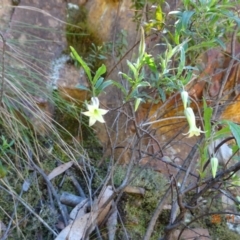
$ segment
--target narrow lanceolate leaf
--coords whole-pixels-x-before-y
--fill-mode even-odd
[[[106,80],[108,81],[104,81],[99,87],[98,90],[102,90],[101,91],[105,89],[107,87],[111,85],[112,85],[112,80]]]
[[[139,55],[141,59],[144,55],[145,51],[145,45],[146,47],[145,42],[145,35],[143,27],[141,27],[141,38],[139,46]]]
[[[144,54],[144,60],[143,58],[144,63],[146,63],[151,70],[151,71],[156,72],[157,72],[157,67],[153,57],[152,56],[148,54]]]
[[[103,83],[104,79],[103,77],[100,77],[96,82],[94,85],[95,89],[98,89],[102,83]]]
[[[228,137],[230,133],[231,134],[230,128],[231,127],[227,126],[225,127],[224,127],[220,130],[215,133],[214,136],[213,140],[225,138],[227,135]]]
[[[121,72],[118,74],[120,74],[129,82],[133,84],[134,82],[134,80],[126,74]],[[114,84],[116,85],[115,82]]]
[[[232,122],[228,121],[227,122],[228,124],[232,133],[236,140],[238,146],[240,149],[240,126]]]
[[[71,51],[74,59],[75,59],[80,63],[88,77],[89,81],[93,82],[92,81],[91,71],[90,69],[85,62],[78,54],[74,48],[70,46]]]
[[[210,163],[211,163],[212,173],[213,178],[215,178],[217,172],[218,166],[218,159],[216,157],[212,157]]]
[[[138,73],[137,69],[131,62],[127,60],[127,64],[131,70],[133,74],[135,79],[138,77]]]
[[[163,18],[163,13],[160,5],[158,5],[156,9],[155,16],[157,22],[156,27],[158,30],[161,30],[163,26],[164,21]]]
[[[89,91],[91,90],[87,87],[83,85],[79,84],[78,84],[75,86],[77,89]]]
[[[93,79],[93,84],[95,84],[101,76],[105,73],[106,73],[106,67],[103,63],[101,66],[102,67],[99,67]]]
[[[208,107],[206,102],[204,98],[203,100],[204,106],[204,128],[205,134],[207,139],[208,138],[211,136],[211,124],[212,110],[213,112],[212,108]]]

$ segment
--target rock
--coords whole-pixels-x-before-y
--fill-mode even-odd
[[[36,76],[30,80],[35,81],[39,78],[36,84],[46,87],[51,65],[51,60],[53,60],[60,56],[65,47],[65,37],[63,34],[65,27],[62,21],[64,21],[66,13],[65,11],[66,7],[66,3],[63,3],[61,0],[53,1],[22,0],[18,6],[14,11],[6,33],[6,39],[11,51],[17,55],[16,48],[18,49],[18,53],[23,57],[22,62],[18,57],[17,65],[22,68],[29,71],[29,68],[33,70],[37,76]],[[15,61],[10,64],[14,65],[16,61]]]
[[[53,106],[46,99],[36,98],[29,96],[23,98],[19,98],[13,97],[8,96],[9,99],[8,99],[7,103],[4,103],[4,107],[9,111],[15,115],[13,116],[17,119],[18,125],[19,128],[20,126],[20,122],[26,127],[33,130],[37,135],[41,136],[45,136],[49,135],[51,126],[51,123],[53,111]],[[12,120],[7,119],[10,123]]]
[[[60,60],[53,63],[53,70],[52,81],[53,79],[52,87],[58,89],[58,91],[61,97],[66,100],[81,105],[84,101],[89,99],[90,97],[90,92],[86,90],[85,91],[82,87],[86,88],[90,88],[86,75],[83,69],[81,68],[79,69],[72,65],[73,64],[68,64],[67,61],[61,61],[61,58]]]
[[[6,41],[5,49],[7,54],[5,54],[5,72],[7,72],[7,77],[4,83],[4,96],[6,100],[4,104],[11,108],[15,114],[22,122],[35,131],[43,135],[47,132],[52,114],[51,104],[48,101],[52,91],[48,89],[49,74],[50,76],[51,61],[59,56],[65,47],[65,37],[63,33],[65,27],[63,23],[65,16],[66,3],[60,0],[41,1],[33,0],[23,0],[19,1],[18,6],[11,8],[11,1],[4,0],[0,3],[4,10],[0,9],[1,22],[0,27],[3,31],[3,35]],[[10,102],[14,105],[9,106]],[[8,3],[9,7],[5,7]]]

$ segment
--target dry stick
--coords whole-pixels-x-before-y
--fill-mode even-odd
[[[165,227],[165,235],[162,239],[166,240],[170,239],[170,235],[173,230],[181,224],[181,221],[183,218],[187,208],[186,207],[183,203],[182,199],[184,195],[184,194],[181,193],[184,191],[185,183],[190,172],[193,162],[194,161],[190,161],[190,163],[181,185],[181,188],[179,189],[177,188],[177,184],[176,186],[177,198],[174,202],[172,206],[170,221],[170,223],[169,225]],[[179,217],[176,217],[178,209],[179,208],[180,208],[180,212],[178,216]],[[176,178],[174,180],[176,183]]]
[[[190,161],[190,163],[187,170],[183,180],[180,188],[179,191],[177,191],[177,196],[178,196],[173,205],[171,211],[170,224],[171,224],[175,221],[177,214],[179,206],[181,208],[179,205],[179,196],[178,192],[179,192],[182,197],[182,193],[184,189],[186,181],[188,177],[194,161]],[[177,189],[177,187],[175,188]]]
[[[77,180],[74,176],[70,174],[70,171],[67,171],[67,175],[69,176],[73,183],[73,184],[78,191],[81,197],[86,198],[86,196],[81,186]]]
[[[163,150],[163,146],[162,148],[160,144],[158,141],[152,134],[145,130],[146,129],[141,128],[141,131],[145,133],[145,134],[149,136],[150,140],[153,140],[157,145],[159,149],[159,152],[161,152],[161,155],[164,156]],[[142,152],[141,149],[140,151]]]
[[[4,82],[5,66],[4,61],[5,63],[5,51],[6,41],[3,35],[1,34],[3,33],[0,33],[0,37],[2,38],[3,43],[2,52],[3,50],[2,57],[2,79],[1,88],[0,97],[0,101],[2,104],[3,94]]]
[[[156,208],[154,213],[151,219],[149,224],[145,235],[143,240],[149,240],[151,237],[152,233],[154,229],[154,227],[158,218],[162,211],[166,201],[168,200],[169,195],[171,191],[171,186],[169,186],[166,192]],[[191,161],[197,150],[198,144],[201,142],[202,138],[200,138],[197,145],[196,143],[195,145],[190,152],[185,160],[183,165],[188,166],[190,161]],[[175,179],[178,180],[181,175],[181,172],[179,171],[176,176]]]
[[[180,225],[186,211],[186,207],[184,205],[182,201],[184,194],[181,193],[184,191],[185,184],[191,169],[194,162],[195,161],[190,161],[190,163],[187,170],[181,185],[180,189],[177,188],[177,184],[176,186],[177,198],[175,201],[173,201],[171,212],[170,220],[170,224],[169,225],[165,227],[165,234],[163,238],[162,239],[166,240],[170,239],[170,235],[173,230],[174,229],[179,225]],[[180,208],[180,212],[178,216],[179,217],[176,217],[178,209],[179,208]],[[178,177],[174,178],[174,181],[177,182],[177,178]],[[195,156],[196,152],[194,152],[192,159]],[[178,178],[179,180],[179,176],[180,176],[179,174]],[[201,141],[203,139],[202,137]]]

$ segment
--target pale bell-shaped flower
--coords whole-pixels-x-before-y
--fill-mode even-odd
[[[213,178],[215,178],[218,167],[218,158],[214,157],[212,157],[210,161],[211,165],[212,173]]]
[[[185,110],[187,108],[188,98],[188,92],[184,90],[181,92],[181,96],[184,108]]]
[[[109,111],[104,109],[99,108],[99,99],[96,97],[92,97],[91,100],[92,104],[86,104],[87,106],[88,111],[82,113],[85,115],[89,117],[89,126],[92,126],[97,121],[104,123],[103,115],[104,115]]]
[[[187,119],[189,126],[190,129],[189,129],[188,133],[184,134],[185,135],[189,134],[189,138],[193,136],[198,136],[201,134],[199,133],[204,133],[204,131],[201,131],[200,126],[198,129],[196,125],[195,115],[192,109],[193,108],[187,107],[184,111],[184,113]]]

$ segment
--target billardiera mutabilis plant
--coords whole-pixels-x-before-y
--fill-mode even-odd
[[[116,82],[114,82],[115,85],[121,89],[124,95],[125,99],[126,102],[132,99],[135,99],[134,108],[135,112],[137,110],[139,106],[141,101],[143,101],[143,100],[139,95],[139,88],[144,87],[150,87],[150,86],[149,82],[144,80],[145,76],[143,67],[145,63],[144,62],[146,55],[145,48],[146,50],[145,37],[145,36],[143,28],[141,28],[141,38],[139,46],[139,55],[136,62],[134,63],[131,62],[127,60],[127,64],[131,73],[131,76],[122,72],[119,72],[127,81],[129,85],[129,91],[126,91],[121,85]]]

